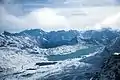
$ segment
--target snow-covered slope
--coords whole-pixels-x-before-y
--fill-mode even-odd
[[[73,45],[68,45],[68,46],[63,44],[63,46],[51,48],[44,49],[46,48],[41,48],[40,44],[38,43],[41,41],[36,41],[41,37],[45,40],[44,36],[40,36],[47,33],[42,32],[38,30],[32,30],[33,32],[32,34],[30,30],[30,34],[29,35],[29,30],[25,33],[24,31],[20,33],[15,33],[15,34],[7,32],[6,31],[0,35],[0,78],[3,79],[9,79],[11,80],[12,77],[9,76],[19,76],[20,73],[20,77],[22,78],[21,76],[25,76],[27,74],[31,74],[28,72],[32,72],[29,70],[35,70],[35,72],[33,71],[34,73],[38,72],[41,73],[46,72],[43,74],[47,75],[49,72],[53,71],[49,69],[53,69],[54,73],[56,71],[59,65],[60,66],[61,66],[58,70],[63,67],[60,64],[63,64],[65,66],[64,64],[70,64],[71,64],[71,61],[66,61],[68,60],[56,64],[54,67],[49,66],[40,67],[35,64],[39,63],[43,64],[43,62],[45,62],[50,63],[45,56],[54,55],[63,55],[71,53],[76,51],[77,50],[82,49],[87,47],[85,46],[80,46],[79,44]],[[40,34],[33,35],[35,32]],[[19,79],[15,77],[14,77],[12,78]],[[63,63],[64,62],[65,62],[67,63]],[[42,74],[41,76],[43,76]],[[32,78],[30,79],[32,80]],[[39,32],[36,32],[37,31]],[[26,80],[26,77],[25,79]]]
[[[72,30],[68,31],[60,30],[62,31],[56,31],[46,32],[42,30],[38,29],[33,29],[29,30],[26,30],[19,33],[13,33],[12,35],[16,36],[20,36],[29,37],[31,39],[36,41],[38,46],[42,48],[52,48],[64,45],[73,45],[78,43],[77,38],[77,36],[79,32],[77,31]]]
[[[55,79],[56,80],[80,80],[78,79],[84,80],[88,80],[93,76],[94,72],[99,71],[101,65],[103,61],[104,63],[104,58],[108,58],[111,54],[113,49],[119,52],[118,48],[119,48],[117,44],[119,44],[119,37],[120,32],[118,31],[114,31],[110,29],[104,29],[97,31],[89,31],[81,32],[72,30],[70,31],[59,31],[45,32],[41,30],[35,29],[31,29],[33,30],[26,30],[19,33],[15,33],[3,32],[0,36],[0,78],[4,80],[37,80],[35,79],[42,80],[51,80]],[[59,58],[59,56],[61,56],[65,58],[63,59],[53,61],[49,61],[48,56],[56,56]],[[68,56],[68,58],[65,57]],[[95,48],[90,48],[93,47]]]

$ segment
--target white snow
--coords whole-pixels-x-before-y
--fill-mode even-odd
[[[22,75],[32,74],[30,73],[34,74],[30,77],[31,80],[35,79],[39,79],[45,76],[46,76],[50,75],[48,76],[55,74],[55,75],[57,74],[61,74],[61,73],[65,71],[63,70],[69,70],[67,71],[72,70],[73,65],[74,66],[76,70],[78,67],[82,67],[80,68],[84,67],[88,66],[88,67],[92,65],[83,62],[79,62],[80,59],[78,58],[75,59],[71,59],[62,61],[60,61],[56,64],[55,65],[41,66],[37,68],[39,69],[32,71],[27,71],[21,74]],[[22,78],[24,80],[26,79],[24,77],[24,79]]]
[[[18,51],[18,50],[14,48],[15,49],[3,48],[1,49],[0,50],[0,66],[3,70],[4,69],[8,71],[4,73],[6,74],[15,73],[16,72],[20,72],[25,70],[29,68],[33,68],[34,67],[35,69],[35,63],[38,62],[43,61],[47,61],[47,59],[43,57],[39,57],[35,55],[32,55],[28,53],[25,51]]]
[[[6,77],[6,80],[17,80],[19,76],[19,80],[26,80],[26,76],[25,78],[21,77],[23,75],[32,74],[32,75],[29,79],[28,77],[27,80],[37,80],[35,79],[43,77],[47,75],[58,74],[62,73],[65,69],[66,70],[72,69],[73,65],[76,70],[79,67],[91,66],[92,65],[87,63],[81,62],[80,61],[81,58],[79,58],[69,59],[61,61],[57,61],[57,63],[53,65],[40,66],[36,65],[38,66],[34,65],[39,62],[49,62],[45,56],[54,55],[64,55],[69,54],[81,49],[88,48],[88,47],[81,45],[77,44],[77,45],[68,46],[64,45],[59,47],[46,49],[42,49],[38,47],[35,43],[37,43],[33,40],[29,39],[29,37],[25,37],[19,36],[18,37],[12,36],[7,36],[3,38],[0,35],[0,41],[4,40],[6,41],[5,46],[0,47],[0,68],[4,69],[2,73],[0,74],[4,75],[8,75],[8,74],[10,75]],[[13,74],[16,73],[21,73],[16,75],[18,76],[16,78]],[[88,56],[87,57],[95,55],[95,53],[92,54]],[[26,70],[28,69],[35,69],[33,70]],[[10,76],[11,74],[13,76]],[[12,44],[7,44],[10,43]],[[36,53],[38,54],[33,54]]]
[[[120,53],[114,53],[114,55],[120,55]]]

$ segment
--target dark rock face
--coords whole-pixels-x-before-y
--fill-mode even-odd
[[[104,60],[104,64],[102,65],[101,69],[98,73],[97,75],[96,73],[92,80],[120,80],[120,55],[116,55],[112,53],[118,52],[119,54],[120,50],[120,39],[118,36],[113,43],[113,44],[110,45],[107,49],[110,54],[110,56]]]
[[[101,70],[98,75],[97,75],[92,79],[95,80],[119,80],[120,78],[120,55],[112,55],[109,59],[104,62],[104,65],[103,65]],[[96,76],[97,76],[97,77],[96,78]]]
[[[110,52],[112,53],[116,52],[120,52],[120,37],[117,37],[114,42],[113,42],[109,48]]]
[[[41,63],[36,63],[35,65],[43,66],[48,65],[52,65],[58,63],[56,62],[45,62]]]

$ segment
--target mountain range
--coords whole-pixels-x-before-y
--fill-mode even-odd
[[[120,63],[116,62],[116,58],[113,58],[115,52],[119,53],[120,51],[120,31],[116,30],[113,30],[109,28],[103,28],[105,29],[97,30],[79,31],[75,30],[63,31],[65,30],[57,31],[46,32],[40,29],[37,29],[25,30],[18,33],[12,33],[5,31],[4,32],[0,34],[0,77],[1,79],[10,80],[32,80],[36,79],[45,80],[53,80],[51,79],[60,80],[89,80],[111,80],[106,77],[107,75],[109,76],[108,71],[112,68],[107,67],[107,68],[102,66],[108,65],[112,61],[113,61],[117,64],[119,64]],[[117,80],[114,76],[112,80]],[[114,70],[111,70],[111,73],[114,73]],[[103,75],[103,71],[107,73]],[[106,63],[105,62],[109,60],[109,61],[110,62]],[[104,75],[106,75],[102,78],[100,77]],[[115,64],[111,65],[115,67]],[[116,67],[114,68],[118,70]]]

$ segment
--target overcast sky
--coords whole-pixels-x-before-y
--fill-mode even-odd
[[[0,32],[4,31],[4,30],[8,31],[13,32],[21,31],[27,29],[33,29],[37,28],[42,29],[46,31],[61,30],[67,30],[71,29],[82,30],[95,29],[99,29],[105,27],[110,27],[116,29],[120,29],[120,0],[0,0]]]

